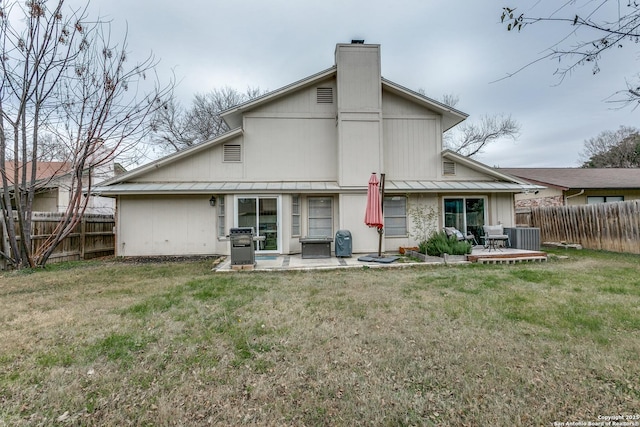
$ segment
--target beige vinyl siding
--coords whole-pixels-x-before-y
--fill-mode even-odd
[[[59,187],[55,187],[57,188],[50,189],[44,192],[39,193],[34,196],[33,203],[33,211],[48,212],[58,212],[59,210],[58,201]]]
[[[347,186],[359,186],[366,185],[372,172],[381,171],[380,122],[373,120],[366,120],[366,116],[361,115],[350,120],[341,120],[341,126],[338,181],[340,185]]]
[[[363,177],[367,177],[374,171],[382,171],[382,94],[380,68],[380,51],[378,45],[338,45],[336,49],[337,79],[337,89],[338,181],[339,185],[348,186],[359,186],[363,184]]]
[[[118,256],[165,255],[205,255],[219,253],[217,234],[217,210],[209,205],[209,195],[189,197],[172,196],[120,197],[118,208],[118,231],[116,252]],[[228,242],[220,242],[220,246],[228,246]]]
[[[496,225],[500,223],[505,227],[511,227],[515,226],[515,222],[514,199],[512,193],[494,193],[489,196],[488,225]]]
[[[442,160],[440,153],[442,148],[441,121],[441,116],[428,109],[387,91],[383,91],[382,97],[384,156],[384,164],[388,179],[427,180],[439,180]]]
[[[470,168],[466,166],[459,163],[455,163],[455,175],[449,175],[444,174],[438,179],[448,181],[495,181],[495,178],[487,175],[479,171]],[[451,163],[451,160],[444,160]]]
[[[336,60],[338,67],[337,99],[340,111],[375,111],[381,109],[381,96],[380,51],[378,46],[369,45],[355,46],[339,46],[336,51]]]
[[[332,113],[335,118],[336,106],[335,100],[336,86],[335,78],[331,78],[308,88],[303,89],[284,98],[280,98],[252,110],[250,114],[267,115],[275,116],[278,115],[303,115],[306,117],[316,114],[323,114]],[[334,98],[334,103],[318,103],[317,94],[317,88],[331,88]]]
[[[135,179],[136,182],[156,182],[171,181],[176,182],[187,181],[218,181],[223,178],[226,180],[241,180],[244,176],[244,162],[224,162],[223,158],[224,144],[238,144],[242,146],[242,150],[245,151],[243,137],[239,137],[225,143],[216,145],[208,149],[178,160],[172,163],[151,171]]]
[[[438,165],[441,161],[441,157],[438,153],[436,144],[437,136],[437,124],[435,119],[401,119],[385,119],[383,123],[384,145],[384,160],[386,173],[389,179],[402,180],[437,180]]]
[[[274,180],[279,181],[336,181],[336,175],[335,154],[337,150],[336,139],[335,118],[309,118],[305,119],[291,118],[278,118],[246,117],[245,121],[246,131],[244,152],[245,180],[256,181]]]
[[[382,95],[382,110],[385,118],[401,116],[407,118],[413,117],[429,119],[439,119],[441,116],[426,108],[418,105],[415,102],[409,101],[395,94],[383,90]]]
[[[364,218],[366,202],[366,192],[360,194],[340,194],[338,200],[339,208],[338,229],[348,229],[352,234],[352,250],[354,254],[361,253],[370,253],[377,250],[378,246],[378,234],[376,229],[367,227],[364,222]],[[384,249],[384,238],[383,240],[383,251]]]

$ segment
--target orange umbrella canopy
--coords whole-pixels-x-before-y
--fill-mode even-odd
[[[378,179],[376,173],[372,173],[368,184],[367,199],[365,218],[365,224],[370,227],[375,227],[382,230],[384,224],[380,197],[379,186],[380,184]]]

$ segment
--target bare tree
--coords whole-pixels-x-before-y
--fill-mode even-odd
[[[157,112],[152,123],[153,137],[153,143],[166,153],[174,152],[214,138],[228,131],[228,127],[220,115],[225,110],[258,97],[262,94],[260,88],[249,88],[243,93],[227,86],[220,88],[216,88],[207,93],[195,95],[190,109],[186,110],[174,99]]]
[[[598,136],[585,141],[584,149],[580,156],[583,163],[582,167],[589,168],[635,168],[640,167],[640,132],[637,128],[621,126],[617,131],[603,131]]]
[[[614,49],[623,48],[627,45],[636,45],[640,39],[640,3],[636,0],[601,0],[596,2],[589,0],[564,0],[558,3],[548,0],[546,4],[551,8],[549,12],[543,12],[539,15],[524,13],[514,7],[503,7],[501,14],[501,22],[505,24],[508,31],[521,31],[529,26],[546,24],[551,25],[560,25],[566,27],[566,35],[562,37],[542,55],[509,76],[539,61],[546,59],[553,59],[561,64],[555,72],[561,81],[579,67],[586,65],[592,66],[592,74],[600,73],[600,62],[606,53]],[[634,81],[626,81],[626,88],[613,94],[610,101],[623,106],[640,104],[640,74],[636,73],[632,78]],[[545,7],[544,1],[538,1],[532,9]],[[582,40],[573,42],[579,36]]]
[[[481,152],[489,144],[500,139],[506,138],[514,140],[518,138],[520,129],[520,124],[509,115],[499,115],[491,116],[485,115],[480,117],[479,121],[473,122],[465,123],[447,132],[444,138],[444,143],[446,147],[458,153],[471,157]]]
[[[147,123],[155,111],[163,105],[163,98],[170,94],[171,84],[160,88],[155,81],[147,81],[147,76],[153,72],[156,62],[152,56],[127,68],[126,38],[118,45],[110,40],[109,25],[100,21],[89,22],[85,10],[65,9],[64,0],[57,0],[50,9],[44,0],[30,0],[23,4],[16,1],[2,4],[0,8],[0,38],[2,59],[0,89],[0,173],[2,181],[2,215],[8,232],[10,252],[0,254],[16,266],[43,266],[59,243],[72,232],[81,219],[88,202],[86,195],[91,192],[91,172],[138,143],[148,131]],[[33,249],[31,244],[33,200],[37,186],[37,166],[49,149],[48,138],[59,141],[57,156],[62,154],[70,165],[71,180],[69,204],[51,236]],[[8,152],[11,158],[11,167],[7,167]]]
[[[488,144],[501,139],[506,138],[514,140],[518,138],[520,130],[520,124],[509,115],[498,114],[492,116],[488,115],[484,115],[480,117],[479,121],[474,121],[466,122],[451,129],[444,134],[443,142],[445,147],[465,156],[471,157],[481,152]],[[451,107],[455,108],[459,101],[459,96],[451,94],[445,94],[440,98],[440,102]],[[424,89],[419,89],[418,93],[426,96]]]

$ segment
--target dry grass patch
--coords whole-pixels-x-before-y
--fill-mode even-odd
[[[640,387],[637,382],[640,347],[640,282],[635,269],[640,257],[586,252],[572,253],[570,259],[534,265],[481,265],[303,272],[211,274],[209,261],[135,265],[113,262],[74,264],[52,271],[4,274],[0,283],[0,425],[186,425],[221,424],[304,425],[549,425],[556,421],[597,421],[598,415],[640,413]]]

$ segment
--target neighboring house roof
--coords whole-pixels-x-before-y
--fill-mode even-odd
[[[242,113],[248,110],[282,97],[300,89],[306,87],[311,86],[336,75],[337,67],[334,66],[327,69],[251,100],[233,107],[221,113],[221,116],[229,126],[231,128],[236,128],[242,126]],[[406,99],[410,99],[418,104],[428,108],[442,115],[443,117],[443,132],[449,129],[468,118],[467,114],[433,99],[411,90],[389,80],[382,78],[382,88]]]
[[[515,176],[530,182],[558,188],[563,190],[574,189],[609,189],[640,188],[640,168],[498,168],[497,170],[506,174]]]
[[[71,171],[72,164],[68,162],[37,162],[36,167],[36,181],[45,181],[50,180],[53,178],[64,176]],[[15,164],[11,161],[7,161],[4,166],[4,170],[6,174],[8,183],[13,185],[13,179],[15,171]],[[26,166],[27,170],[27,177],[30,178],[31,174],[31,167],[32,163],[28,162]],[[22,168],[19,167],[18,173],[22,175]]]

